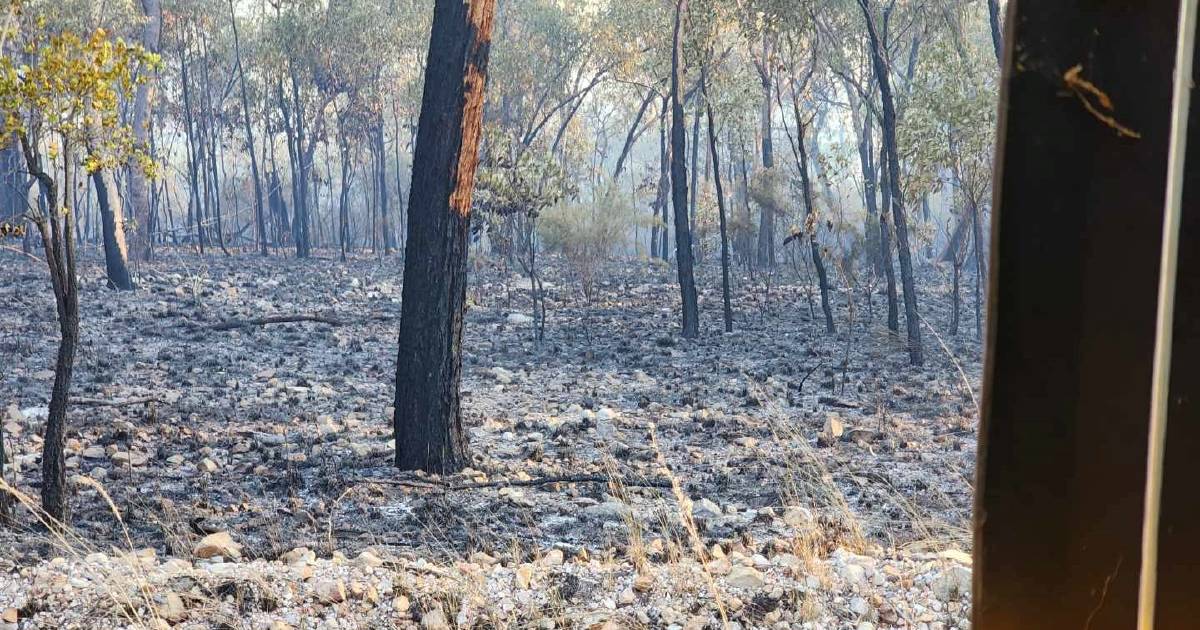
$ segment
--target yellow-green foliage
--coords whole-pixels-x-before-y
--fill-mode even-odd
[[[111,37],[104,29],[96,29],[86,36],[69,31],[52,32],[44,16],[22,14],[22,3],[11,3],[18,26],[4,33],[8,48],[19,47],[23,55],[0,55],[0,114],[3,118],[3,136],[24,135],[35,141],[43,137],[49,144],[49,157],[53,160],[61,149],[57,141],[84,149],[83,165],[90,172],[134,160],[139,161],[147,172],[153,173],[153,164],[135,144],[131,128],[120,121],[120,100],[131,96],[138,81],[144,80],[145,73],[138,77],[134,70],[140,65],[152,67],[158,63],[158,56],[147,53],[141,46]]]
[[[627,197],[614,187],[610,186],[592,203],[560,203],[544,212],[541,218],[539,233],[546,248],[563,254],[568,260],[593,262],[609,257],[614,251],[627,245],[632,236],[632,229],[640,223],[638,215]]]

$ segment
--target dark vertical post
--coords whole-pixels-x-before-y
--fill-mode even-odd
[[[1152,364],[1178,1],[1112,2],[1012,0],[1010,10],[998,149],[988,328],[975,523],[975,628],[1130,628],[1135,626]],[[1072,76],[1087,80],[1096,90],[1085,87]]]
[[[693,256],[688,211],[688,188],[686,154],[686,139],[682,87],[684,69],[683,49],[682,16],[687,10],[688,0],[677,0],[675,15],[672,62],[671,97],[672,116],[671,137],[671,181],[676,247],[677,273],[682,299],[682,337],[687,338],[699,337],[698,305],[697,292],[694,279]]]
[[[408,217],[409,239],[406,247],[395,401],[396,465],[402,469],[444,473],[461,469],[466,459],[466,440],[460,414],[461,346],[466,289],[467,254],[473,186],[477,162],[495,0],[436,0],[414,158]]]

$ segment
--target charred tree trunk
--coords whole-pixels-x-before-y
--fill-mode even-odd
[[[694,226],[696,222],[698,203],[701,187],[699,183],[699,152],[701,133],[701,123],[703,116],[702,104],[697,101],[692,131],[692,146],[690,170],[691,192],[689,199],[689,209],[690,225]]]
[[[952,309],[949,330],[949,335],[953,337],[958,335],[960,323],[960,309],[961,297],[960,288],[961,264],[957,254],[951,262],[952,266]]]
[[[830,287],[828,273],[822,257],[816,234],[819,227],[819,220],[805,221],[812,226],[808,236],[812,261],[817,273],[823,313],[825,318],[827,333],[834,334],[836,330],[830,299]],[[793,105],[796,111],[797,129],[797,148],[802,191],[807,216],[811,217],[814,211],[810,180],[807,150],[805,142],[806,130],[806,125],[800,115],[798,98],[794,98]]]
[[[132,290],[136,288],[128,268],[128,250],[125,238],[123,210],[119,200],[113,198],[114,188],[110,185],[108,172],[102,169],[91,173],[92,182],[95,187],[102,224],[106,273],[109,287],[121,290]]]
[[[291,75],[292,101],[295,106],[294,116],[295,124],[293,129],[294,137],[294,151],[293,184],[295,188],[293,227],[293,235],[297,258],[306,258],[310,256],[310,231],[309,192],[308,185],[311,178],[311,170],[310,166],[312,162],[310,148],[306,147],[303,119],[303,111],[298,80],[293,69]],[[315,141],[310,141],[311,146],[315,147]]]
[[[625,163],[632,149],[634,143],[637,138],[640,124],[656,94],[654,88],[649,88],[641,104],[628,133],[614,169],[613,178],[614,181],[618,180],[623,171]]]
[[[59,189],[52,177],[44,171],[36,140],[31,141],[22,133],[20,140],[27,168],[39,184],[47,206],[34,221],[42,239],[46,263],[49,269],[60,331],[60,342],[56,356],[55,376],[43,438],[41,499],[43,511],[58,524],[65,522],[67,515],[67,485],[64,450],[65,446],[66,416],[78,338],[79,322],[74,240],[69,212],[60,212]],[[63,146],[64,180],[70,188],[72,162],[69,147]]]
[[[344,127],[339,133],[340,177],[340,189],[338,215],[339,219],[338,230],[341,262],[346,261],[350,237],[349,210],[351,181],[353,175],[351,157],[350,140],[345,135]]]
[[[736,250],[746,267],[753,268],[755,262],[754,237],[752,230],[752,211],[750,201],[750,194],[749,171],[746,143],[743,137],[740,143],[740,163],[742,208],[743,212],[740,232],[735,241]]]
[[[971,201],[971,214],[974,248],[975,270],[976,274],[974,292],[974,308],[976,337],[979,341],[982,337],[982,322],[983,282],[987,277],[987,265],[983,248],[984,244],[979,208],[977,202]]]
[[[233,0],[229,0],[232,30],[236,62],[238,73],[244,125],[247,145],[251,167],[251,174],[255,196],[255,217],[261,256],[268,256],[268,243],[264,212],[264,202],[258,162],[256,155],[249,103],[246,85],[245,72],[240,53],[240,45]]]
[[[186,49],[182,49],[180,66],[181,76],[181,88],[184,106],[185,120],[185,131],[187,140],[188,158],[189,204],[188,220],[190,228],[194,219],[196,232],[197,244],[200,254],[203,254],[206,240],[201,200],[199,163],[200,159],[199,140],[192,105],[188,63]]]
[[[676,6],[673,41],[671,95],[672,117],[671,142],[671,177],[676,247],[677,273],[682,299],[682,334],[684,338],[695,338],[699,336],[698,301],[694,277],[693,258],[689,221],[685,115],[682,96],[683,68],[682,14],[687,11],[688,0],[678,0]]]
[[[923,365],[923,352],[915,282],[908,236],[907,221],[900,185],[900,172],[896,133],[896,114],[888,69],[883,57],[882,46],[876,31],[870,9],[870,0],[858,0],[866,21],[872,60],[876,81],[880,89],[880,97],[883,113],[883,139],[887,160],[892,212],[901,272],[910,362],[915,366]]]
[[[707,97],[706,73],[702,78],[702,85],[705,92],[704,96],[706,108],[709,146],[713,177],[716,191],[721,245],[722,286],[723,308],[725,330],[728,334],[733,331],[733,317],[731,303],[729,238],[728,239],[725,199],[721,178],[720,165],[715,124],[711,103]]]
[[[390,215],[389,194],[387,180],[387,170],[386,147],[383,119],[381,115],[374,130],[375,158],[374,170],[377,181],[377,190],[384,250],[385,254],[390,254],[396,250],[397,246],[395,233]]]
[[[764,170],[771,170],[775,165],[772,134],[773,128],[772,78],[769,45],[764,35],[763,60],[757,64],[763,92],[763,101],[761,113],[762,161]],[[757,263],[763,267],[774,267],[776,263],[775,250],[775,209],[769,204],[764,204],[760,209],[760,217],[757,248]]]
[[[864,226],[864,232],[868,255],[872,262],[872,267],[877,274],[882,276],[884,272],[879,243],[879,208],[877,196],[878,182],[873,159],[872,119],[869,111],[861,116],[859,107],[851,107],[856,129],[859,131],[858,153],[863,184],[863,196],[867,214]],[[849,85],[847,85],[847,93],[851,93]]]
[[[655,218],[659,220],[661,211],[661,223],[656,222],[652,230],[652,256],[656,256],[665,261],[669,259],[667,239],[669,180],[669,171],[670,157],[668,141],[667,116],[670,100],[670,94],[663,97],[660,118],[660,170],[658,186],[655,202]]]
[[[203,110],[207,141],[207,155],[209,180],[211,187],[211,211],[214,218],[218,246],[227,257],[231,255],[226,245],[221,198],[220,163],[217,157],[220,131],[213,103],[213,89],[210,68],[212,64],[207,38],[202,38],[204,46],[203,63]]]
[[[128,168],[128,177],[129,201],[137,228],[133,234],[133,255],[138,260],[149,260],[152,248],[151,229],[151,207],[149,198],[150,186],[145,172],[140,164],[135,161]],[[150,120],[149,113],[149,104],[152,88],[151,82],[148,80],[139,84],[136,90],[133,105],[133,125],[134,143],[150,156],[148,137]],[[162,22],[162,15],[159,0],[141,0],[142,15],[146,21],[142,28],[141,44],[149,53],[158,53]]]
[[[994,52],[998,65],[1003,65],[1003,47],[1002,30],[1000,20],[1000,12],[998,0],[988,0],[989,21]]]
[[[879,232],[880,258],[884,271],[886,283],[888,314],[888,327],[891,332],[899,333],[899,320],[898,293],[892,256],[892,228],[890,215],[891,195],[891,189],[888,183],[889,170],[884,149],[881,145],[879,153],[879,165],[881,200],[879,220]]]
[[[473,187],[480,139],[491,31],[495,12],[495,0],[436,0],[427,62],[408,213],[409,241],[406,247],[396,383],[395,412],[396,465],[401,469],[445,473],[459,470],[465,465],[467,444],[460,410],[461,346],[466,293],[467,252]]]

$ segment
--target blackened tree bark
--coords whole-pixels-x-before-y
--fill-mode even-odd
[[[888,327],[891,332],[899,333],[899,301],[894,268],[892,250],[892,231],[890,207],[891,203],[891,188],[888,183],[889,177],[889,171],[885,148],[880,145],[878,162],[879,168],[880,195],[879,234],[880,258],[884,271],[887,296],[888,314]]]
[[[247,145],[251,166],[251,173],[255,197],[255,217],[258,233],[261,256],[268,256],[268,242],[264,214],[264,202],[258,162],[256,155],[249,103],[246,85],[245,72],[240,53],[240,45],[233,0],[229,0],[230,12],[236,63],[239,77],[240,93],[243,112],[243,119]]]
[[[988,0],[989,20],[994,51],[997,63],[1002,66],[1003,46],[1002,32],[1000,20],[1000,12],[998,0]]]
[[[875,77],[880,90],[882,113],[883,140],[887,161],[893,225],[896,237],[903,292],[910,362],[917,366],[923,364],[923,354],[917,297],[908,236],[906,212],[903,203],[899,177],[900,171],[896,135],[896,112],[887,66],[883,58],[882,45],[877,34],[870,8],[870,0],[858,0],[866,22]]]
[[[983,294],[982,289],[984,280],[988,277],[987,272],[987,265],[985,257],[985,246],[978,203],[972,198],[970,205],[974,251],[975,270],[976,274],[974,292],[974,307],[976,340],[982,340],[982,320]]]
[[[713,177],[717,196],[719,225],[721,244],[722,289],[724,324],[726,333],[733,332],[733,317],[731,303],[730,270],[730,258],[725,199],[721,177],[720,165],[715,124],[711,103],[707,95],[707,76],[705,72],[702,76],[702,86],[706,109],[709,146]]]
[[[189,190],[189,207],[188,216],[189,228],[195,221],[197,244],[200,254],[203,254],[206,243],[206,234],[201,200],[200,183],[200,154],[198,132],[192,105],[188,62],[186,48],[180,47],[180,61],[181,87],[185,118],[184,122],[187,142],[187,158]]]
[[[695,225],[698,206],[698,199],[701,189],[699,182],[699,148],[701,144],[701,123],[703,116],[702,105],[697,101],[692,130],[692,141],[690,163],[690,175],[691,187],[689,201],[689,209],[690,225]]]
[[[295,118],[294,135],[295,139],[293,177],[295,197],[293,201],[294,210],[293,225],[293,237],[297,258],[307,258],[311,254],[309,192],[308,185],[311,180],[312,157],[316,142],[311,139],[306,146],[305,137],[303,103],[300,97],[299,81],[293,68],[290,75],[293,102],[295,106]]]
[[[836,333],[836,329],[830,301],[830,287],[828,273],[822,257],[819,243],[816,236],[819,221],[807,221],[813,225],[808,235],[811,258],[817,273],[822,306],[828,334]],[[807,126],[800,113],[798,93],[793,92],[793,106],[797,123],[797,140],[796,145],[803,198],[807,215],[811,216],[814,210],[810,180],[808,156],[805,141]]]
[[[124,228],[124,214],[119,200],[114,198],[114,189],[109,180],[109,173],[101,169],[90,173],[96,193],[102,225],[106,273],[109,287],[121,290],[132,290],[136,288],[128,268],[128,252]]]
[[[395,232],[392,226],[387,179],[387,170],[386,147],[383,118],[380,114],[373,129],[373,135],[375,166],[375,175],[377,182],[379,201],[379,208],[383,238],[383,243],[385,254],[389,254],[396,250],[397,246]]]
[[[614,169],[613,178],[614,181],[618,180],[623,171],[627,159],[632,149],[634,143],[638,135],[638,130],[647,110],[654,99],[656,92],[653,88],[648,88],[646,95],[641,104],[628,133]]]
[[[676,0],[672,62],[671,98],[672,116],[671,139],[671,180],[676,249],[677,273],[682,299],[682,337],[695,338],[699,336],[698,306],[697,290],[695,286],[689,217],[685,116],[682,94],[683,70],[682,14],[687,11],[688,0]]]
[[[275,223],[275,247],[281,247],[290,235],[291,231],[287,205],[283,195],[282,184],[279,179],[277,170],[271,169],[268,187],[268,202]]]
[[[460,470],[466,462],[466,437],[462,425],[460,399],[462,326],[465,307],[468,237],[474,180],[477,163],[491,33],[495,12],[495,0],[436,0],[426,69],[409,204],[395,400],[396,466],[401,469],[444,473]]]
[[[353,175],[350,140],[347,136],[348,126],[339,114],[338,146],[340,159],[340,187],[338,217],[338,233],[341,261],[346,262],[350,237],[349,209],[350,199],[350,192]]]
[[[130,206],[137,228],[133,233],[133,256],[140,261],[150,259],[152,245],[151,230],[151,206],[149,198],[150,184],[141,165],[135,161],[128,168],[128,185]],[[148,155],[150,155],[150,144],[148,140],[150,119],[149,112],[149,103],[152,87],[151,82],[148,80],[138,85],[135,93],[133,107],[133,131],[135,144]],[[142,16],[145,20],[142,29],[141,45],[149,52],[158,54],[162,23],[162,15],[159,0],[141,0]]]
[[[60,212],[59,189],[55,181],[45,170],[38,148],[38,142],[21,133],[20,142],[28,171],[39,183],[47,207],[33,219],[42,239],[46,263],[49,269],[60,330],[60,342],[56,359],[55,376],[43,438],[41,499],[43,511],[57,523],[65,522],[67,514],[67,492],[64,449],[66,416],[78,338],[79,322],[74,240],[70,212]],[[72,160],[69,147],[64,146],[62,152],[65,181],[69,184],[71,180],[70,167]]]
[[[763,92],[763,101],[761,115],[762,153],[763,169],[770,170],[775,166],[772,135],[773,125],[773,109],[772,98],[773,82],[770,57],[770,41],[764,34],[762,59],[755,62],[759,73]],[[761,267],[774,267],[776,262],[775,251],[775,209],[769,204],[764,204],[760,210],[760,218],[757,249],[757,262]]]
[[[651,248],[653,257],[657,256],[665,261],[669,259],[669,254],[667,240],[669,181],[669,171],[670,157],[669,138],[667,126],[667,114],[670,102],[670,94],[663,96],[659,122],[660,132],[660,169],[658,187],[654,204],[655,218],[658,219],[661,211],[661,224],[656,223],[652,230]]]
[[[223,226],[223,213],[221,201],[221,188],[218,152],[220,129],[220,122],[217,116],[217,109],[213,101],[215,88],[212,81],[210,68],[214,65],[210,55],[211,46],[206,35],[202,35],[202,72],[203,86],[202,98],[205,131],[207,140],[208,184],[211,188],[210,196],[212,215],[215,219],[215,229],[218,246],[227,257],[231,255],[226,244],[226,236]]]

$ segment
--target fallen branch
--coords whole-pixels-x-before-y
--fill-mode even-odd
[[[350,322],[323,315],[314,315],[298,314],[294,315],[275,316],[245,320],[228,320],[211,326],[211,330],[224,331],[247,327],[286,323],[307,322],[321,323],[333,326],[344,326]]]
[[[851,401],[846,401],[827,396],[821,396],[817,399],[819,403],[830,407],[846,409],[857,409],[861,407],[859,403]]]
[[[124,407],[142,404],[163,402],[159,397],[150,396],[146,397],[120,400],[114,399],[101,399],[81,398],[71,399],[72,404],[87,406],[108,407]]]

